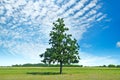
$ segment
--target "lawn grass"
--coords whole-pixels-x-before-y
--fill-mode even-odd
[[[63,73],[61,76],[59,73],[59,67],[0,67],[0,80],[120,80],[120,68],[105,68],[91,67],[87,67],[83,68],[79,67],[64,67],[63,69]]]

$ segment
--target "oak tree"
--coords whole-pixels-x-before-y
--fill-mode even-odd
[[[43,59],[42,62],[50,64],[51,63],[56,63],[56,62],[60,64],[60,74],[62,74],[62,68],[64,64],[77,63],[78,63],[80,58],[79,57],[79,51],[78,53],[79,49],[79,46],[76,39],[73,39],[71,34],[67,34],[67,32],[69,29],[65,27],[64,21],[63,18],[58,18],[58,19],[54,24],[53,22],[54,27],[53,27],[51,32],[50,33],[50,38],[49,43],[51,46],[51,48],[47,48],[45,52],[39,56],[44,58]]]

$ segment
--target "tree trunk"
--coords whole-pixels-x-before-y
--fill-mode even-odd
[[[62,74],[62,60],[60,63],[60,74]]]

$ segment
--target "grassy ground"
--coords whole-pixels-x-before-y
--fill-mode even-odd
[[[59,67],[39,67],[41,68],[37,67],[38,68],[34,67],[13,67],[15,68],[11,67],[0,67],[0,80],[120,80],[120,68],[89,68],[85,67],[87,68],[71,67],[64,67],[63,69],[63,73],[62,75],[58,74],[59,70]]]

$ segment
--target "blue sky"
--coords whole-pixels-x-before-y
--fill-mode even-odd
[[[120,64],[120,33],[120,29],[119,25],[120,21],[120,15],[119,17],[120,12],[119,1],[107,0],[54,0],[1,0],[0,3],[0,66],[16,64],[33,63],[40,63],[41,58],[38,55],[44,52],[46,48],[50,47],[48,44],[49,37],[49,33],[53,25],[51,24],[54,22],[59,18],[64,18],[65,24],[67,25],[65,26],[69,28],[69,33],[73,35],[73,37],[77,39],[80,46],[80,51],[79,51],[81,59],[79,63],[80,64],[87,66],[102,65],[107,64],[105,65],[112,64]]]

